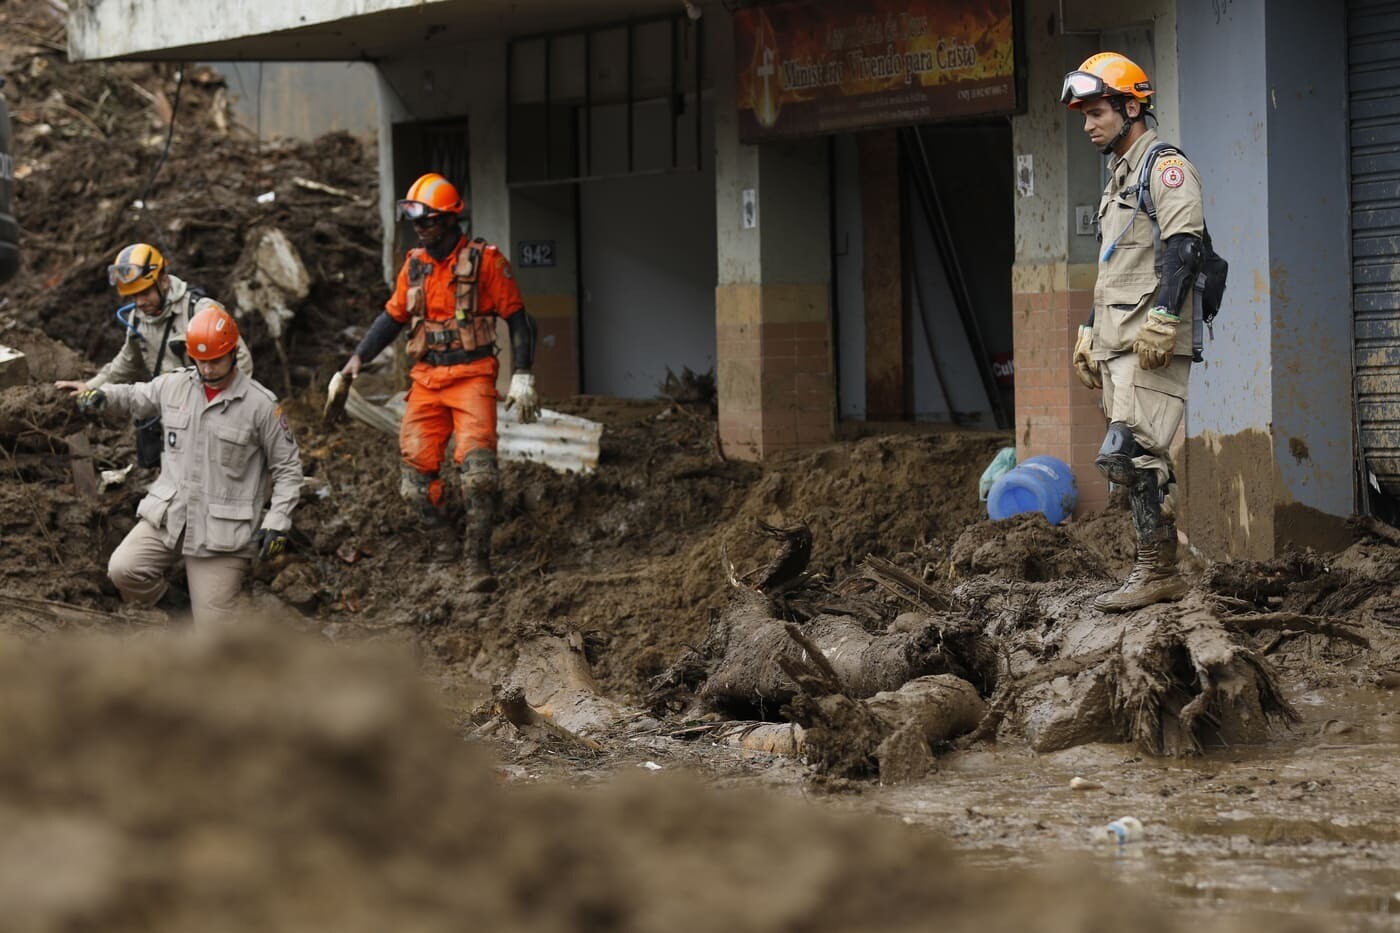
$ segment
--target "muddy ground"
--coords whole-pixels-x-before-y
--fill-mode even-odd
[[[547,399],[548,406],[605,423],[599,471],[583,478],[518,464],[505,470],[504,516],[493,539],[502,592],[464,595],[451,568],[425,566],[415,524],[399,499],[394,442],[354,421],[329,432],[318,423],[323,378],[344,358],[382,300],[373,150],[343,135],[304,145],[258,143],[229,122],[217,74],[186,74],[169,160],[146,191],[177,93],[173,68],[147,65],[71,65],[62,58],[62,25],[39,0],[0,1],[0,63],[16,125],[25,269],[0,291],[0,342],[28,353],[31,384],[0,391],[0,733],[0,806],[8,813],[1,901],[20,904],[29,929],[457,929],[464,915],[495,929],[918,929],[933,915],[954,929],[1121,928],[1123,904],[1144,928],[1382,928],[1400,913],[1396,689],[1400,684],[1400,548],[1361,529],[1347,551],[1195,568],[1193,598],[1225,615],[1264,620],[1240,636],[1276,675],[1300,720],[1258,744],[1182,759],[1148,756],[1128,745],[1093,744],[1037,756],[1013,730],[940,748],[935,772],[903,786],[817,778],[804,762],[674,737],[689,721],[676,710],[597,747],[503,729],[481,738],[491,687],[509,675],[521,638],[542,629],[579,633],[603,694],[638,710],[654,701],[658,676],[702,643],[730,597],[729,572],[751,581],[775,551],[758,522],[811,527],[810,583],[892,618],[909,607],[869,580],[866,558],[883,558],[944,598],[965,591],[1017,609],[1018,638],[1032,641],[1050,625],[1041,606],[1110,589],[1132,561],[1130,518],[1117,508],[1055,529],[1036,517],[988,523],[975,496],[978,474],[1008,437],[951,430],[872,437],[750,464],[724,458],[710,400]],[[102,267],[125,241],[149,237],[168,250],[178,274],[227,294],[245,236],[268,222],[283,228],[307,259],[316,285],[287,333],[289,367],[262,381],[284,383],[309,482],[295,519],[292,554],[254,572],[253,603],[273,629],[201,637],[180,620],[123,611],[103,571],[152,475],[138,470],[91,498],[78,491],[68,437],[86,435],[95,472],[124,469],[134,458],[129,426],[81,421],[50,381],[93,372],[118,346]],[[1088,841],[1091,828],[1126,814],[1147,824],[1142,843],[1106,847]],[[277,359],[255,316],[241,308],[259,362]],[[297,175],[356,193],[346,199],[292,186]],[[1024,868],[1060,865],[1066,849],[1086,857],[1048,879]],[[1101,891],[1101,875],[1133,887]],[[1075,776],[1099,787],[1070,791]]]

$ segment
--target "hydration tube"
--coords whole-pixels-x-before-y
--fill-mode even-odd
[[[141,340],[145,340],[138,328],[134,326],[131,322],[130,316],[123,317],[123,312],[128,312],[133,311],[136,307],[135,301],[119,307],[116,311],[116,317],[119,322],[129,334],[134,336]]]

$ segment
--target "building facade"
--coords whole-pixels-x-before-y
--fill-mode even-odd
[[[754,4],[663,0],[307,0],[294,6],[249,0],[216,21],[183,17],[173,0],[71,4],[70,43],[74,58],[372,62],[377,77],[386,271],[408,241],[392,217],[393,199],[419,171],[441,169],[470,193],[473,228],[509,250],[542,335],[537,368],[543,392],[653,396],[668,373],[715,371],[722,442],[728,454],[747,458],[833,441],[849,422],[926,421],[1013,429],[1019,455],[1054,454],[1070,463],[1080,481],[1082,510],[1102,506],[1108,493],[1091,464],[1105,430],[1096,395],[1077,384],[1068,361],[1075,329],[1089,314],[1098,248],[1083,212],[1097,204],[1105,165],[1057,97],[1063,74],[1096,49],[1114,48],[1141,62],[1154,79],[1160,135],[1181,145],[1202,173],[1209,230],[1232,269],[1224,307],[1193,375],[1180,455],[1186,485],[1184,529],[1207,556],[1268,557],[1290,544],[1335,545],[1354,510],[1383,511],[1400,491],[1400,384],[1399,269],[1400,85],[1400,16],[1376,0],[1320,4],[1283,0],[1147,0],[1132,6],[1095,0],[1007,0],[1014,28],[1015,104],[1005,110],[817,123],[800,132],[754,139],[755,81],[817,83],[841,76],[764,59],[747,31]],[[804,0],[758,5],[775,34],[808,32],[834,49],[879,18],[889,23],[973,19],[995,3],[861,0],[869,15],[852,26],[839,18],[854,5]],[[948,42],[949,67],[965,64],[972,44]]]

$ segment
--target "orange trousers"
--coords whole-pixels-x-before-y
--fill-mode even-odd
[[[439,368],[418,363],[411,372],[412,381],[401,426],[400,445],[403,462],[421,474],[432,477],[429,489],[429,500],[435,507],[442,503],[444,486],[439,474],[449,438],[455,438],[454,461],[460,465],[467,454],[474,449],[497,450],[496,381],[499,364],[494,356],[469,363]]]

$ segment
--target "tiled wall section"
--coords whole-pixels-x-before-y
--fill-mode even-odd
[[[833,441],[835,400],[827,285],[763,285],[739,284],[719,286],[716,292],[717,363],[720,439],[726,454],[743,459],[759,459],[775,451],[823,444]]]
[[[1087,320],[1092,303],[1095,269],[1093,265],[1056,263],[1040,265],[1017,265],[1013,270],[1013,300],[1016,408],[1015,425],[1018,460],[1037,455],[1053,455],[1069,464],[1075,475],[1079,496],[1076,515],[1104,508],[1108,497],[1108,485],[1093,465],[1106,429],[1098,392],[1084,388],[1075,375],[1070,360],[1079,325]]]

